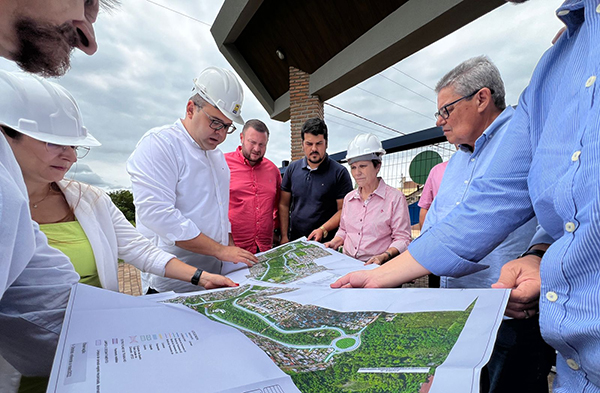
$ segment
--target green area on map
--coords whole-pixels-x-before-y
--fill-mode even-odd
[[[424,393],[428,391],[437,367],[443,363],[456,342],[477,300],[463,311],[447,311],[404,313],[391,313],[374,311],[356,312],[340,312],[312,305],[306,305],[274,297],[278,295],[296,290],[292,288],[274,288],[246,285],[239,288],[173,299],[167,302],[183,304],[214,320],[239,329],[258,345],[284,371],[290,375],[301,392],[361,392],[365,393],[386,392]]]
[[[293,282],[316,273],[328,269],[315,263],[314,260],[332,255],[320,247],[303,241],[289,243],[258,256],[259,262],[250,268],[248,277],[261,281],[274,283],[285,284]]]

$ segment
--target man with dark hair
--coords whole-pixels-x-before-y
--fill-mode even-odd
[[[326,153],[328,133],[327,127],[324,121],[318,118],[312,118],[305,122],[301,130],[302,145],[305,157],[292,163],[286,168],[281,187],[281,198],[279,208],[281,228],[282,244],[306,235],[309,240],[328,241],[332,239],[339,224],[343,200],[346,194],[352,190],[352,183],[348,171],[340,164],[329,159]]]
[[[274,241],[274,228],[279,226],[278,217],[278,209],[280,193],[281,177],[279,170],[271,161],[264,157],[269,139],[269,130],[261,120],[254,119],[246,121],[240,136],[241,145],[234,151],[224,155],[230,170],[230,184],[229,217],[231,224],[234,244],[253,253],[265,251],[271,249]]]

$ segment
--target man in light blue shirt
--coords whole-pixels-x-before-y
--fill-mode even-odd
[[[503,240],[512,231],[536,215],[547,240],[534,239],[532,249],[543,249],[539,242],[552,243],[543,256],[529,255],[506,264],[496,287],[513,288],[506,315],[517,318],[529,318],[539,302],[540,326],[544,339],[558,351],[554,393],[600,393],[600,79],[600,7],[597,0],[566,0],[556,13],[565,24],[567,29],[541,59],[533,74],[530,84],[522,94],[516,111],[502,141],[503,149],[497,154],[483,177],[474,180],[470,187],[468,197],[443,220],[425,232],[409,246],[409,250],[380,268],[364,273],[352,273],[335,282],[332,287],[391,287],[431,272],[440,275],[463,276],[485,268],[477,263]]]
[[[505,88],[497,67],[486,57],[480,56],[465,61],[446,74],[436,85],[440,110],[436,113],[436,124],[441,126],[449,142],[458,146],[459,150],[451,157],[443,177],[438,193],[429,210],[423,228],[423,232],[440,221],[467,198],[471,182],[485,173],[497,151],[503,148],[502,139],[515,110],[505,105]],[[554,351],[541,338],[537,316],[530,319],[507,319],[502,323],[490,361],[482,371],[481,382],[481,392],[531,393],[536,392],[548,392],[547,376],[552,364]],[[441,277],[441,288],[488,288],[499,279],[501,266],[526,251],[536,230],[537,220],[533,218],[512,233],[479,263],[489,268],[461,277]]]

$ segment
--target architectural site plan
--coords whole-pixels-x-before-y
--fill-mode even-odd
[[[175,298],[169,301],[185,305],[205,315],[211,319],[239,329],[263,350],[282,370],[291,375],[297,387],[303,392],[322,392],[324,385],[328,387],[326,391],[397,392],[428,392],[437,367],[445,361],[457,340],[477,300],[464,310],[423,312],[402,314],[373,311],[355,312],[341,312],[312,305],[306,305],[275,297],[294,289],[245,285],[237,289]]]
[[[489,358],[509,294],[509,290],[483,289],[457,290],[435,289],[330,289],[328,285],[338,276],[364,267],[362,263],[315,243],[302,240],[284,245],[259,255],[259,264],[230,272],[228,276],[240,283],[239,287],[181,294],[169,293],[138,298],[112,293],[111,297],[126,297],[107,308],[99,293],[78,300],[76,295],[88,292],[79,288],[71,302],[79,306],[69,312],[70,332],[63,333],[53,372],[54,392],[74,392],[87,383],[94,387],[93,391],[115,391],[100,386],[109,386],[125,374],[134,378],[137,390],[141,383],[150,389],[176,382],[178,391],[277,393],[298,392],[406,392],[410,393],[461,392],[479,392],[479,372]],[[110,327],[84,330],[77,327],[91,324],[91,303],[102,302],[101,313],[115,314]],[[177,374],[185,370],[200,370],[207,384],[198,390],[197,377],[189,381]],[[72,358],[80,358],[84,342],[87,350],[87,374]],[[86,375],[85,382],[74,383],[73,374]],[[158,369],[171,370],[157,378],[153,373]],[[129,338],[137,332],[137,343]]]

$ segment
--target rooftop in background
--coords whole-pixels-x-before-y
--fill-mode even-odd
[[[375,1],[353,0],[226,0],[210,30],[219,49],[273,119],[284,121],[289,120],[289,67],[293,66],[310,74],[310,94],[318,95],[323,102],[341,93],[476,19],[503,4],[504,0],[381,0]]]

